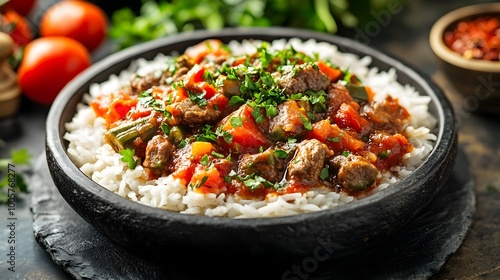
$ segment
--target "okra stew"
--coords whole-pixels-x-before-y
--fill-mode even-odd
[[[373,91],[348,70],[341,70],[333,63],[296,51],[291,47],[274,51],[265,43],[256,48],[256,52],[250,55],[233,55],[227,46],[215,39],[209,39],[189,48],[182,54],[171,58],[163,71],[156,71],[142,76],[135,74],[127,86],[111,94],[97,97],[90,104],[96,115],[106,120],[105,139],[131,168],[141,164],[148,179],[171,175],[189,188],[201,193],[232,194],[251,199],[264,199],[266,195],[292,193],[324,188],[358,197],[374,189],[382,173],[402,164],[403,156],[414,148],[403,132],[410,114],[389,94],[384,100],[375,101]]]

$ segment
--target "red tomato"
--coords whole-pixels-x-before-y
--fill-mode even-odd
[[[83,1],[71,0],[67,0],[58,3],[50,7],[44,14],[41,19],[39,32],[42,37],[53,36],[63,36],[73,38],[81,43],[91,52],[102,44],[107,34],[107,17],[103,10],[95,4]]]
[[[24,56],[18,70],[18,79],[23,92],[28,98],[38,103],[50,105],[63,87],[78,74],[91,65],[91,59],[88,50],[81,44],[77,41],[66,37],[47,37],[36,39],[26,45],[24,52]]]
[[[14,10],[10,9],[3,12],[0,16],[0,31],[1,31],[10,35],[14,42],[16,47],[25,45],[33,39],[33,33],[25,17],[24,17]]]
[[[22,16],[26,16],[30,13],[34,6],[37,1],[35,0],[10,0],[2,6],[2,10],[6,10],[11,9],[15,11]]]

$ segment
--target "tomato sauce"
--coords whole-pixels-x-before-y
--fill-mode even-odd
[[[494,17],[486,16],[470,20],[463,20],[457,23],[456,27],[444,34],[444,42],[450,49],[458,53],[468,59],[480,59],[490,61],[500,61],[500,18]]]

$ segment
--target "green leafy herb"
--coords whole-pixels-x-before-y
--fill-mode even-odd
[[[233,128],[235,128],[243,126],[243,123],[241,118],[239,117],[231,117],[230,120],[229,120]]]
[[[350,152],[348,151],[344,151],[343,150],[342,155],[345,157],[349,156]]]
[[[243,97],[237,96],[232,96],[228,104],[230,106],[240,105],[245,103],[245,99],[241,98]]]
[[[349,93],[354,100],[358,102],[367,102],[369,101],[368,94],[365,87],[363,86],[356,85],[352,84],[347,84],[346,87]]]
[[[299,117],[301,121],[304,126],[305,129],[311,131],[312,129],[312,124],[309,119],[305,116],[301,115],[299,115]]]
[[[170,132],[170,128],[166,123],[162,123],[160,127],[161,129],[165,134],[166,135],[168,136]]]
[[[206,93],[199,93],[188,91],[187,92],[188,96],[191,101],[201,107],[203,107],[207,105],[208,103],[207,99],[205,99],[205,97]]]
[[[203,176],[205,177],[201,177],[203,178],[195,184],[194,183],[190,183],[189,186],[192,188],[199,188],[204,185],[207,181],[208,180],[208,176]]]
[[[220,153],[213,151],[212,150],[211,155],[217,158],[224,158],[224,155]]]
[[[319,176],[321,176],[319,177],[323,180],[326,180],[329,176],[329,171],[328,167],[324,167],[321,171]]]
[[[32,156],[26,148],[22,148],[17,150],[12,150],[10,153],[10,158],[0,158],[0,175],[5,173],[5,177],[0,181],[0,203],[8,203],[9,195],[18,191],[22,193],[28,192],[28,186],[24,178],[25,174],[23,170],[17,169],[13,170],[17,166],[29,166]],[[0,141],[0,145],[4,143],[3,141]]]
[[[152,95],[152,89],[148,89],[148,90],[141,92],[138,98],[138,101],[139,105],[146,107],[150,107],[156,111],[163,113],[165,116],[169,116],[170,114],[169,112],[165,110],[165,104],[160,100],[156,100]]]
[[[277,190],[281,189],[286,186],[286,182],[278,183],[273,183],[262,177],[253,173],[249,175],[243,176],[243,177],[239,175],[233,170],[231,170],[230,174],[229,172],[229,177],[240,181],[247,187],[252,191],[254,191],[258,189],[263,187],[266,188],[273,188]]]
[[[204,166],[208,166],[210,163],[209,158],[207,154],[206,154],[201,158],[200,163],[200,164]]]
[[[274,154],[277,155],[275,156],[281,159],[286,159],[288,157],[289,153],[283,150],[276,149],[278,150],[274,150]]]
[[[128,148],[123,150],[122,150],[119,152],[121,156],[122,155],[121,161],[127,163],[130,169],[135,169],[138,163],[138,160],[134,158],[135,154],[135,150],[133,149]]]
[[[385,150],[387,151],[383,151],[378,154],[378,157],[382,159],[384,159],[388,157],[389,157],[390,153],[391,155],[391,150]]]
[[[340,137],[331,137],[326,139],[328,140],[328,141],[337,143],[340,142]]]

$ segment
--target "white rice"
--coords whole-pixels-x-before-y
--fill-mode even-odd
[[[309,191],[303,194],[295,193],[280,195],[268,195],[264,201],[249,200],[230,195],[200,194],[183,185],[171,176],[148,181],[145,177],[142,166],[138,166],[133,170],[129,169],[127,164],[121,161],[121,155],[104,142],[105,122],[102,118],[96,117],[92,109],[86,105],[90,99],[103,94],[108,94],[127,84],[133,72],[143,73],[161,70],[169,56],[159,53],[153,61],[140,59],[132,63],[130,67],[119,74],[110,76],[108,81],[92,85],[71,122],[66,124],[67,132],[64,137],[69,142],[68,153],[71,158],[84,174],[102,186],[122,197],[148,206],[176,211],[182,213],[237,218],[272,217],[318,211],[350,203],[358,199],[341,193],[329,192],[323,189]],[[436,124],[435,118],[428,113],[428,105],[431,100],[429,96],[422,96],[412,87],[398,83],[395,69],[383,73],[376,68],[367,68],[371,61],[370,57],[359,57],[353,54],[340,52],[334,45],[313,40],[302,41],[298,39],[292,39],[288,41],[283,39],[271,42],[271,48],[278,49],[286,47],[290,44],[297,50],[310,55],[319,54],[321,60],[330,60],[343,69],[348,69],[359,77],[364,85],[370,86],[376,94],[375,100],[382,100],[389,94],[398,100],[410,112],[411,118],[404,132],[414,147],[413,151],[404,156],[404,167],[395,167],[389,172],[382,174],[376,192],[386,188],[412,173],[429,155],[437,137],[430,132]],[[233,41],[228,44],[234,54],[252,53],[260,45],[260,41],[247,41],[239,42]]]

